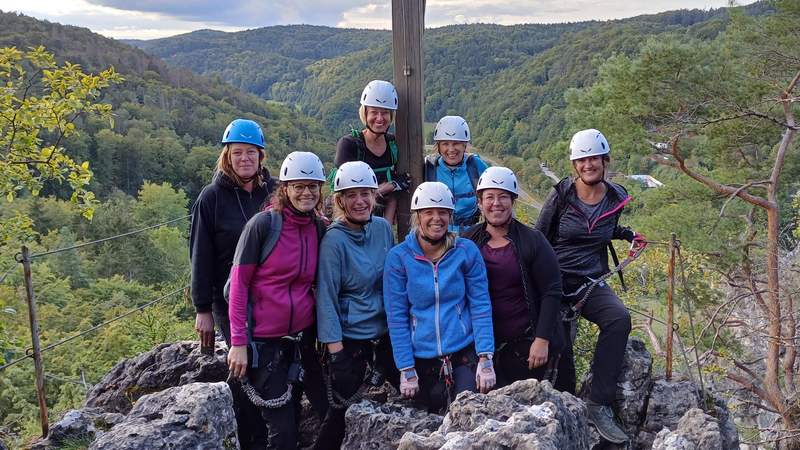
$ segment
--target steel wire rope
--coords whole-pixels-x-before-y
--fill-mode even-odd
[[[184,291],[189,288],[189,284],[171,292],[133,309],[111,319],[105,321],[88,329],[69,337],[48,345],[41,349],[41,353],[62,345],[67,343],[121,319],[131,315],[136,312],[140,311],[158,302]],[[26,355],[10,362],[4,365],[0,366],[0,372],[20,362],[33,357],[32,348],[26,349]]]
[[[48,251],[30,255],[29,258],[31,259],[75,249],[108,241],[141,233],[148,230],[161,227],[173,223],[190,218],[191,214],[185,216],[173,219],[160,223],[124,233],[96,240],[71,246]],[[17,262],[21,262],[21,254],[17,254],[16,258]]]

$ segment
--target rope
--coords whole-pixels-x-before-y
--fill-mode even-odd
[[[0,275],[0,283],[2,283],[11,272],[16,268],[18,263],[13,263],[9,268],[1,277]]]
[[[127,312],[99,324],[65,339],[61,340],[42,348],[41,351],[42,353],[67,343],[121,319],[131,315],[136,312],[140,311],[156,303],[183,291],[190,286],[187,285],[162,296]],[[14,365],[24,360],[32,357],[32,348],[28,348],[26,351],[26,355],[10,362],[0,367],[0,371],[2,371],[9,367]]]
[[[157,228],[186,219],[191,217],[191,215],[187,215],[143,228],[120,234],[96,240],[67,247],[30,255],[30,259],[67,251],[104,242],[138,234],[151,229]],[[19,255],[17,257],[17,262],[22,262]]]

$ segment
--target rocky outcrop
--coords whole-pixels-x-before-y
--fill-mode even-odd
[[[108,413],[99,408],[86,407],[81,409],[68,411],[57,423],[50,426],[47,438],[32,445],[30,450],[41,450],[58,449],[68,443],[85,442],[87,445],[115,425],[123,421],[125,416],[118,413]]]
[[[232,404],[231,390],[225,382],[216,383],[195,383],[167,389],[160,392],[143,396],[136,403],[123,422],[116,425],[94,442],[89,448],[93,450],[140,450],[173,449],[229,449],[238,448],[238,442],[236,438],[236,424]]]
[[[406,432],[429,434],[432,430],[436,430],[441,424],[444,417],[434,414],[429,414],[422,410],[412,407],[399,404],[382,404],[367,400],[364,400],[349,407],[346,413],[346,436],[342,448],[353,450],[360,449],[383,449],[388,450],[397,448],[401,439]]]
[[[657,435],[652,446],[653,450],[724,450],[723,441],[717,420],[696,407],[687,411],[679,421],[674,432],[666,428],[662,429]]]
[[[460,394],[451,405],[442,425],[432,433],[407,433],[400,439],[399,448],[422,450],[444,448],[475,449],[493,448],[546,449],[587,449],[589,445],[585,405],[570,395],[555,391],[548,382],[540,382],[536,380],[524,380],[485,395],[468,392]]]
[[[87,395],[86,406],[101,408],[109,412],[128,413],[137,399],[147,394],[161,391],[167,388],[197,382],[216,382],[225,380],[228,373],[226,361],[226,348],[218,342],[214,355],[202,355],[197,342],[184,341],[170,344],[162,344],[133,358],[121,362],[111,369]]]

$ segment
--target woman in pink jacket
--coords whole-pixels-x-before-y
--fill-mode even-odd
[[[325,179],[322,163],[315,154],[307,152],[292,152],[283,162],[279,176],[280,182],[270,210],[257,214],[246,224],[237,245],[230,277],[229,312],[231,327],[231,346],[228,356],[228,363],[231,374],[243,381],[245,392],[260,409],[268,429],[268,448],[296,449],[298,436],[296,418],[299,408],[301,371],[305,369],[308,396],[311,401],[322,398],[321,370],[317,366],[313,345],[315,338],[315,299],[312,289],[317,265],[319,241],[326,228],[317,214],[322,203],[321,187]],[[324,401],[317,408],[317,413],[324,413]]]

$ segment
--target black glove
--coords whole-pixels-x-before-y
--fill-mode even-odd
[[[394,187],[393,192],[401,191],[406,191],[410,187],[411,179],[410,174],[406,173],[396,175],[392,183]]]
[[[347,396],[352,395],[360,386],[363,380],[363,376],[358,369],[359,364],[355,360],[348,350],[344,349],[338,352],[329,354],[330,372],[332,380],[331,380],[333,387],[340,395]]]

